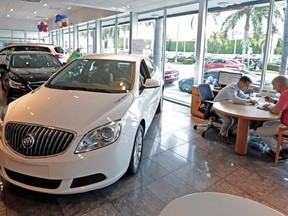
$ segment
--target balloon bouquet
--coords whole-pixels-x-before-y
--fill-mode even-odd
[[[63,15],[57,14],[55,19],[55,23],[59,26],[58,27],[62,28],[63,27],[67,27],[68,25],[68,19],[66,15]]]
[[[39,22],[37,26],[39,32],[47,32],[48,30],[48,26],[46,22]]]

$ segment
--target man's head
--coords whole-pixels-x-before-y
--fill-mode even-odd
[[[288,89],[288,78],[284,76],[280,75],[276,77],[272,80],[273,89],[279,93],[283,92],[284,90]]]
[[[243,76],[239,79],[238,84],[239,89],[244,90],[245,90],[249,89],[250,85],[251,85],[252,81],[248,76]]]

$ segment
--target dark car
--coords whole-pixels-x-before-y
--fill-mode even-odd
[[[215,84],[218,82],[219,72],[220,71],[232,73],[237,73],[241,72],[243,76],[244,75],[245,75],[251,78],[253,84],[252,86],[253,90],[260,86],[261,75],[247,71],[241,70],[242,71],[225,68],[218,68],[216,69],[212,69],[208,70],[205,72],[204,73],[203,81],[204,83]],[[184,92],[191,93],[193,84],[194,84],[194,77],[189,78],[183,79],[178,82],[178,86],[180,90]],[[265,85],[267,84],[269,83],[265,83]]]
[[[1,65],[1,83],[8,103],[42,85],[55,72],[62,67],[62,63],[53,55],[49,53],[45,52],[31,51],[21,51],[17,52],[12,52],[6,55],[1,55],[0,63]]]

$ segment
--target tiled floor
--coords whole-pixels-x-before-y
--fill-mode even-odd
[[[156,116],[145,138],[142,166],[140,172],[134,176],[125,175],[116,183],[106,188],[76,195],[56,195],[42,194],[22,189],[4,181],[1,184],[0,216],[17,216],[43,215],[57,216],[84,215],[82,216],[110,215],[135,216],[139,215],[152,216],[157,216],[164,207],[171,201],[176,198],[187,194],[204,191],[213,191],[229,193],[252,199],[276,209],[288,215],[288,162],[281,163],[278,167],[274,167],[273,158],[253,146],[249,147],[247,156],[241,156],[234,153],[234,145],[228,146],[218,141],[216,132],[212,130],[208,131],[204,140],[199,131],[194,131],[193,126],[199,119],[191,117],[189,108],[178,105],[165,101],[163,114]]]

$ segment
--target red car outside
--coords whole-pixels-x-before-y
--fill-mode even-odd
[[[210,69],[221,68],[230,68],[240,70],[244,70],[245,68],[245,64],[241,63],[238,61],[234,59],[209,59],[211,60],[207,60],[204,66],[204,71],[206,71]]]

